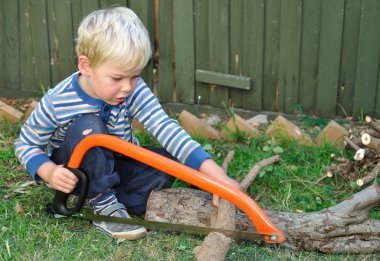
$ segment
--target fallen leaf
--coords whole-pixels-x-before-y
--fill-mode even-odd
[[[24,214],[25,212],[20,202],[17,201],[16,204],[16,212],[19,214]]]

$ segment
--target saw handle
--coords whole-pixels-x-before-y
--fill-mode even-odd
[[[49,214],[61,216],[70,216],[80,211],[84,203],[87,196],[88,188],[88,181],[87,177],[83,172],[76,168],[72,168],[65,166],[68,169],[76,176],[78,177],[80,187],[79,190],[79,196],[73,208],[67,208],[67,201],[70,194],[69,194],[56,190],[53,202],[48,205],[46,210]]]

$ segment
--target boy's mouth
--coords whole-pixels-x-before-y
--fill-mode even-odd
[[[126,98],[121,97],[123,98],[116,98],[115,100],[119,103],[123,102],[125,99]]]

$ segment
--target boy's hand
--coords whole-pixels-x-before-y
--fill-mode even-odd
[[[227,176],[222,177],[224,178],[219,178],[219,180],[238,189],[241,190],[239,183],[232,179]],[[217,207],[219,206],[220,197],[218,195],[214,194],[213,197],[213,205]]]
[[[211,177],[213,177],[219,180],[240,190],[241,190],[241,188],[239,184],[234,180],[227,176],[227,175],[222,168],[218,165],[211,159],[206,159],[201,165],[199,171]],[[218,207],[219,203],[220,197],[214,194],[213,197],[213,205]]]
[[[65,193],[68,193],[72,192],[76,185],[78,181],[78,178],[69,170],[60,165],[57,165],[51,162],[46,162],[48,163],[43,164],[38,171],[38,175],[44,180],[50,184],[55,190],[58,190]]]

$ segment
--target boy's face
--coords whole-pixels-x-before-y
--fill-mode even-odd
[[[103,100],[105,102],[112,105],[117,105],[123,102],[127,96],[131,94],[135,89],[137,81],[141,71],[132,71],[124,68],[122,62],[107,62],[95,68],[91,68],[88,64],[88,68],[82,73],[81,66],[79,66],[81,73],[79,80],[80,85],[86,93],[92,97]]]

